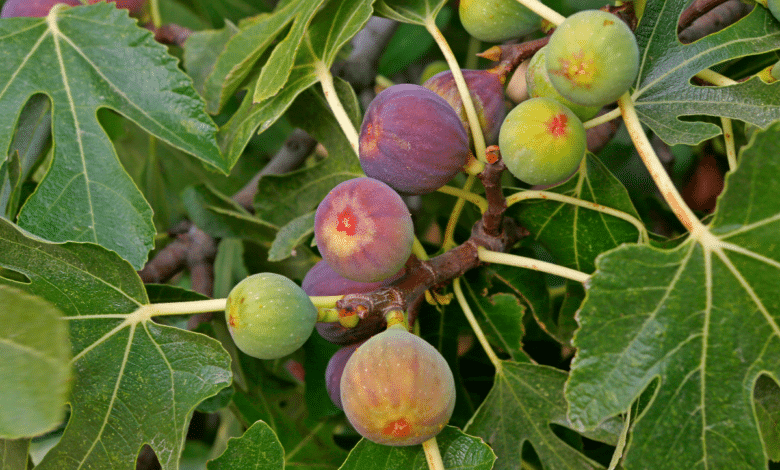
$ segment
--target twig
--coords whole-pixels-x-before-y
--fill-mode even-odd
[[[701,17],[708,12],[722,4],[731,0],[695,0],[691,5],[682,12],[678,25],[678,34],[690,26],[693,22]]]

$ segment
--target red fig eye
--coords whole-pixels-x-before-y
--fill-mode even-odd
[[[352,212],[350,208],[347,208],[337,215],[338,220],[337,231],[343,232],[351,236],[355,235],[357,227],[357,219]]]

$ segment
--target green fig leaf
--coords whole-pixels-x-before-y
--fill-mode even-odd
[[[423,448],[419,445],[415,446],[398,447],[378,445],[363,438],[352,450],[340,470],[379,470],[394,469],[427,470],[428,466]],[[490,470],[497,457],[481,438],[471,436],[452,426],[446,426],[436,438],[445,469],[472,470]]]
[[[717,125],[697,119],[683,121],[679,117],[701,115],[726,117],[752,123],[763,128],[780,118],[780,82],[768,85],[756,77],[735,85],[720,87],[692,85],[691,78],[703,70],[730,59],[777,50],[780,39],[780,25],[765,8],[755,8],[744,18],[730,26],[690,44],[680,44],[676,30],[680,14],[690,2],[686,0],[648,0],[641,20],[635,32],[640,52],[640,68],[633,95],[640,120],[668,144],[683,144],[695,145],[722,133]]]
[[[70,361],[74,374],[70,399],[71,415],[62,438],[36,468],[41,470],[94,468],[135,469],[135,458],[143,444],[151,444],[164,470],[177,469],[191,414],[198,404],[231,383],[230,358],[218,342],[203,335],[152,322],[151,310],[142,307],[149,304],[145,288],[133,267],[114,253],[96,245],[75,243],[54,244],[26,234],[5,219],[0,219],[0,267],[18,274],[0,278],[0,285],[9,285],[44,299],[61,309],[69,326],[73,357]],[[27,282],[12,280],[24,277]]]
[[[71,352],[67,326],[62,317],[62,313],[51,303],[8,286],[0,284],[0,378],[0,433],[0,438],[11,439],[40,435],[57,427],[64,420],[65,404],[69,396],[72,371],[70,366]]]
[[[251,469],[256,470],[276,470],[284,468],[284,450],[278,438],[271,428],[264,421],[257,421],[245,431],[241,437],[228,440],[227,447],[221,456],[207,463],[207,470]]]
[[[672,249],[624,245],[598,258],[597,269],[587,285],[586,298],[578,315],[580,326],[573,343],[578,348],[566,390],[570,419],[579,428],[591,428],[609,417],[625,411],[652,381],[660,380],[652,402],[634,424],[624,463],[627,468],[679,469],[700,466],[735,469],[764,468],[768,452],[762,444],[753,398],[755,383],[762,374],[780,378],[780,289],[780,246],[777,242],[780,222],[780,122],[763,132],[756,132],[750,144],[740,152],[739,165],[728,177],[713,218],[699,231]]]
[[[187,76],[178,69],[176,60],[123,10],[103,2],[91,6],[54,8],[47,18],[11,18],[0,21],[0,47],[7,55],[0,77],[0,140],[2,154],[9,148],[19,111],[34,94],[44,93],[51,99],[54,157],[46,175],[22,209],[17,223],[27,230],[52,241],[81,241],[97,243],[117,252],[137,269],[143,268],[155,234],[151,209],[117,160],[116,152],[97,119],[98,108],[110,108],[122,114],[162,140],[195,156],[214,169],[227,173],[230,167],[220,154],[215,139],[216,128]]]

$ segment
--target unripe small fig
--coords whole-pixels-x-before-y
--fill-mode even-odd
[[[446,61],[439,60],[430,63],[424,68],[420,75],[419,81],[421,85],[426,81],[435,75],[439,73],[450,69]]]
[[[315,214],[315,238],[321,254],[329,266],[340,275],[354,281],[373,282],[384,280],[396,274],[405,264],[411,253],[414,236],[412,220],[408,209],[399,195],[391,187],[375,179],[363,177],[345,181],[332,189],[319,205]]]
[[[359,156],[361,166],[366,175],[384,182],[399,192],[411,195],[430,193],[443,186],[462,170],[469,156],[468,136],[458,116],[449,104],[437,94],[422,86],[410,84],[401,84],[389,87],[376,96],[367,109],[361,128],[359,142]]]
[[[571,15],[555,29],[546,47],[546,67],[551,82],[558,92],[566,98],[580,105],[601,107],[614,101],[626,92],[637,77],[639,65],[639,52],[635,36],[629,27],[618,17],[610,13],[598,10],[586,10]]]
[[[557,101],[547,98],[532,98],[517,105],[507,116],[500,130],[499,144],[503,160],[510,172],[521,181],[533,185],[545,185],[559,182],[576,170],[585,154],[586,146],[586,134],[582,123],[573,112]]]
[[[330,268],[325,261],[321,260],[308,271],[302,282],[301,288],[310,296],[330,296],[372,292],[377,289],[391,284],[405,274],[405,268],[401,268],[399,272],[389,278],[378,282],[366,283],[351,280],[341,276]],[[384,329],[387,325],[384,318],[381,314],[360,319],[357,326],[350,328],[344,327],[338,322],[318,322],[315,327],[320,335],[329,342],[342,345],[352,344],[366,339]]]
[[[459,7],[459,15],[463,26],[470,35],[482,41],[489,42],[502,42],[506,40],[526,35],[539,29],[541,22],[540,17],[515,0],[461,0]]]
[[[530,59],[528,60],[524,60],[515,70],[512,74],[510,79],[506,87],[506,94],[512,102],[516,104],[529,98],[528,89],[526,81],[526,72],[530,63]]]
[[[402,329],[391,328],[374,336],[358,347],[346,363],[341,379],[341,401],[348,420],[362,436],[378,444],[397,446],[403,446],[419,444],[437,435],[449,421],[455,406],[455,387],[453,375],[446,361],[435,348],[419,337]]]
[[[466,70],[462,71],[475,108],[486,144],[491,145],[496,143],[500,126],[506,114],[506,109],[504,103],[504,87],[505,75],[501,69],[481,70]],[[463,103],[451,71],[448,70],[435,75],[422,85],[445,99],[456,112],[468,134],[470,146],[473,142],[471,130]]]
[[[546,67],[546,46],[535,53],[530,62],[526,74],[526,81],[530,97],[544,97],[553,99],[563,104],[571,110],[583,121],[587,120],[595,116],[601,108],[600,106],[582,106],[567,99],[557,91],[551,82]]]
[[[260,273],[249,276],[234,286],[227,298],[226,315],[227,326],[237,347],[246,354],[261,359],[276,359],[287,355],[300,348],[313,332],[317,317],[317,309],[303,290],[290,279],[274,273]]]

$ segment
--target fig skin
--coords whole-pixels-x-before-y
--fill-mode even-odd
[[[583,121],[590,119],[596,115],[601,108],[598,106],[582,106],[567,99],[557,91],[551,82],[546,67],[546,46],[535,53],[530,61],[526,74],[526,81],[528,92],[530,97],[544,97],[554,99],[567,107],[571,110]]]
[[[314,329],[317,318],[317,309],[303,290],[290,279],[275,273],[257,273],[246,278],[233,287],[227,298],[226,313],[226,322],[231,335],[237,347],[246,354],[261,359],[276,359],[290,354],[300,348],[311,335]]]
[[[405,267],[390,278],[378,282],[366,283],[351,280],[341,276],[330,268],[325,261],[321,260],[308,271],[302,282],[302,289],[310,296],[330,296],[373,292],[376,289],[390,285],[405,274]],[[382,316],[371,316],[359,320],[357,326],[348,329],[337,322],[318,322],[315,327],[319,334],[328,341],[335,344],[346,345],[357,343],[381,331],[386,328],[386,322]]]
[[[8,0],[3,6],[0,16],[1,18],[20,17],[43,17],[47,16],[50,9],[57,3],[64,3],[71,6],[78,6],[82,3],[78,0]],[[111,3],[115,3],[118,8],[122,8],[129,9],[131,13],[138,14],[142,11],[146,0],[111,0]],[[103,0],[90,0],[89,4],[93,4]]]
[[[549,98],[532,98],[519,104],[510,112],[502,125],[499,138],[499,144],[503,160],[510,172],[520,180],[531,185],[546,185],[560,182],[568,177],[577,169],[586,151],[586,134],[582,123],[572,111],[558,102]]]
[[[336,351],[329,361],[327,365],[325,373],[326,381],[326,388],[330,398],[336,407],[343,410],[343,405],[341,401],[340,384],[344,369],[349,359],[352,355],[363,342],[360,342],[345,346]]]
[[[399,195],[391,187],[376,179],[364,177],[345,181],[332,189],[319,205],[315,214],[315,239],[321,254],[329,266],[342,277],[361,282],[374,282],[386,279],[397,273],[405,264],[411,253],[414,236],[412,219],[408,209]]]
[[[455,387],[453,375],[446,361],[436,349],[422,339],[402,329],[392,328],[374,336],[358,347],[347,362],[340,383],[342,405],[348,420],[362,436],[378,444],[396,446],[405,446],[419,444],[437,435],[449,421],[455,406]]]
[[[504,87],[505,75],[499,69],[481,70],[466,70],[462,71],[479,119],[480,125],[487,145],[492,145],[497,142],[500,126],[506,115],[506,108],[504,102]],[[466,112],[451,71],[448,70],[437,74],[425,82],[423,86],[433,91],[446,100],[456,112],[469,137],[469,145],[473,147],[473,140]]]
[[[515,0],[461,0],[459,7],[459,15],[463,26],[470,35],[482,41],[489,42],[501,42],[514,38],[526,35],[539,29],[541,24],[541,18]]]
[[[443,98],[425,87],[411,84],[401,84],[389,87],[377,95],[368,107],[361,127],[359,143],[359,156],[361,166],[366,175],[384,182],[399,192],[410,195],[418,195],[432,192],[443,186],[461,171],[470,153],[468,136],[456,112]]]
[[[569,17],[555,29],[546,47],[546,67],[551,82],[557,91],[566,98],[580,105],[600,107],[615,101],[628,90],[637,77],[639,65],[639,52],[635,36],[631,30],[623,21],[613,14],[597,10],[586,10],[574,14]]]

